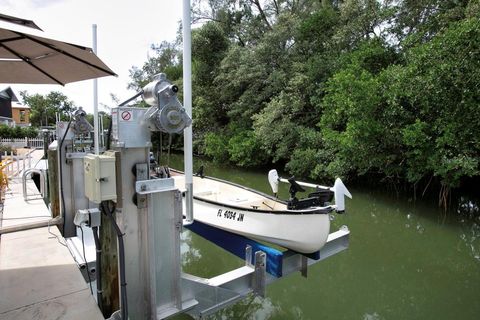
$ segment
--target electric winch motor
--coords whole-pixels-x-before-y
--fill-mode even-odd
[[[172,84],[166,79],[166,75],[161,73],[154,77],[154,80],[144,87],[142,96],[145,102],[152,106],[147,112],[146,116],[150,123],[149,126],[150,130],[155,131],[160,131],[168,133],[179,133],[191,124],[192,120],[180,102],[177,97],[178,87]]]
[[[79,107],[79,109],[74,112],[74,120],[73,129],[76,135],[87,135],[93,130],[93,126],[91,125],[90,124],[86,118],[87,114],[86,113],[82,108],[83,107]]]

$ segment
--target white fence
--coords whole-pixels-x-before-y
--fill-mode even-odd
[[[44,144],[44,143],[43,139],[39,138],[23,138],[19,139],[1,138],[0,140],[0,144],[2,145],[9,146],[13,148],[29,148],[42,149]]]

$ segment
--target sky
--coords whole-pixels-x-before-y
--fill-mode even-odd
[[[99,111],[107,111],[102,105],[115,106],[110,94],[116,95],[121,102],[129,98],[136,92],[127,89],[129,78],[129,70],[134,66],[141,67],[147,59],[151,44],[175,40],[182,15],[182,1],[177,0],[47,0],[0,0],[0,13],[32,20],[44,31],[42,36],[88,47],[92,47],[92,25],[97,24],[97,54],[103,62],[113,70],[119,77],[104,77],[98,79],[98,93]],[[82,106],[88,113],[93,113],[93,80],[88,80],[68,84],[63,87],[59,85],[29,85],[0,83],[0,90],[10,86],[20,99],[19,92],[26,89],[29,94],[46,94],[52,91],[61,91],[78,106]],[[26,32],[41,35],[30,29],[22,29]]]

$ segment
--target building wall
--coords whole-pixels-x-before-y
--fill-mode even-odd
[[[8,118],[12,118],[12,114],[11,101],[9,100],[0,98],[0,116]]]
[[[12,108],[12,117],[13,119],[17,125],[30,125],[30,109],[26,108]]]

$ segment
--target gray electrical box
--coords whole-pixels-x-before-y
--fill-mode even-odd
[[[87,154],[84,158],[85,189],[85,196],[91,201],[95,203],[100,203],[106,200],[116,200],[116,186],[115,163],[115,152],[106,152],[102,155]]]
[[[148,109],[147,108],[125,107],[112,108],[111,116],[112,114],[112,130],[111,134],[112,140],[112,146],[122,148],[145,148],[151,147],[150,132],[148,128],[147,119],[145,119],[145,115]]]

